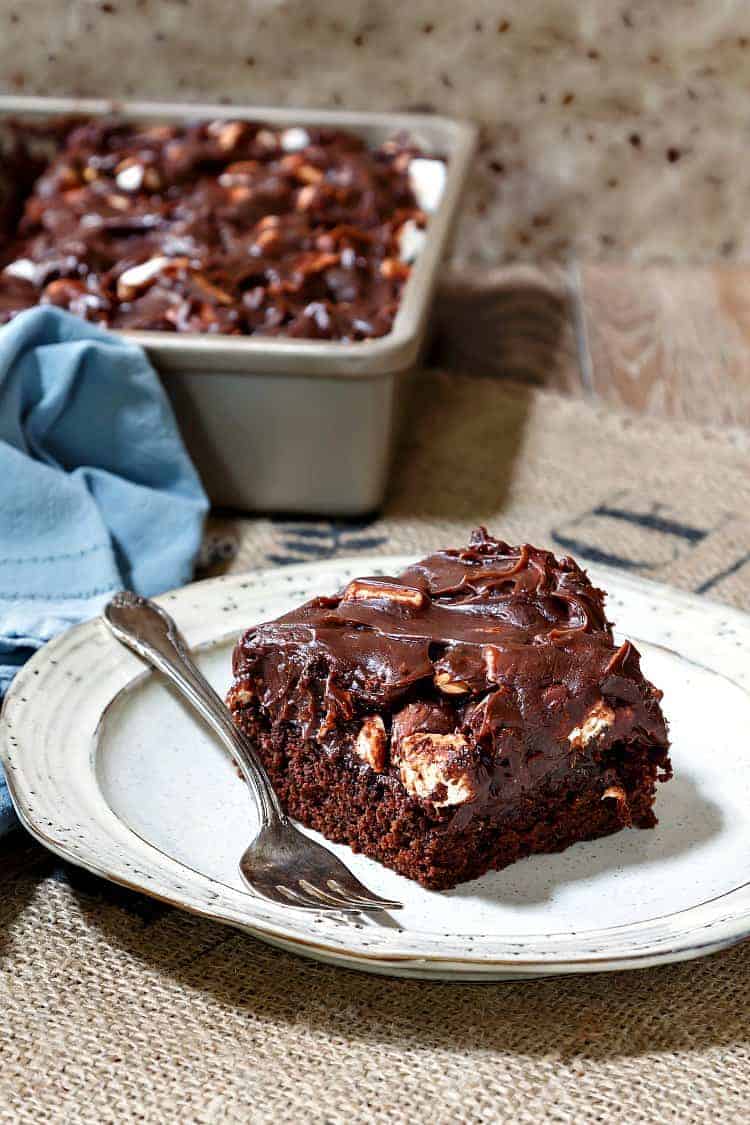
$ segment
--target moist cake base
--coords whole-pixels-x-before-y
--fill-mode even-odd
[[[462,826],[453,809],[427,811],[422,803],[407,796],[396,782],[367,768],[344,751],[326,752],[311,741],[301,742],[286,728],[270,730],[248,710],[235,715],[235,720],[256,745],[286,814],[336,843],[344,844],[433,890],[444,890],[493,870],[499,870],[528,855],[561,852],[574,843],[610,835],[626,827],[651,828],[657,823],[652,808],[660,768],[646,749],[621,752],[614,746],[600,767],[588,764],[525,795],[516,803],[485,812]],[[623,796],[605,796],[605,791],[620,788]]]

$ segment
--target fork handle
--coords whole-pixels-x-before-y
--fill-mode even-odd
[[[262,830],[287,819],[256,750],[248,738],[235,726],[228,708],[194,663],[186,643],[175,622],[163,608],[145,597],[125,591],[115,595],[104,608],[104,618],[116,638],[165,675],[178,691],[205,720],[221,740],[246,780],[257,802]]]

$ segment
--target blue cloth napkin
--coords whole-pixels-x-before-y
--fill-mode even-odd
[[[128,588],[149,596],[189,581],[209,503],[184,447],[165,392],[142,350],[54,307],[38,307],[24,313],[0,330],[0,698],[20,666],[43,644],[70,625],[96,615],[113,591]],[[15,818],[0,768],[0,836],[13,825]]]

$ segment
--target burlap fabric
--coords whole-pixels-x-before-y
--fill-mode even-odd
[[[750,948],[744,946],[707,960],[654,970],[516,984],[455,985],[388,980],[325,967],[274,951],[242,935],[132,895],[58,863],[39,848],[16,839],[0,848],[0,1120],[30,1122],[271,1122],[691,1122],[744,1121],[750,1111]],[[750,451],[745,437],[627,418],[528,389],[511,390],[493,381],[437,375],[422,383],[383,518],[357,525],[287,521],[214,521],[215,556],[236,540],[235,569],[362,551],[414,551],[462,540],[471,524],[482,521],[511,540],[527,538],[604,561],[750,608]]]

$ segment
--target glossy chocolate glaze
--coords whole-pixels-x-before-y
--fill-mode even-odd
[[[217,121],[185,125],[138,126],[115,120],[93,120],[67,128],[59,152],[33,184],[14,234],[0,256],[0,322],[39,302],[57,305],[95,322],[116,328],[357,340],[380,336],[390,331],[410,266],[400,258],[403,225],[410,221],[412,232],[426,224],[409,183],[409,164],[418,151],[403,137],[372,151],[354,134],[328,129],[274,129],[260,123]],[[21,183],[40,170],[32,159],[25,162],[18,142],[14,151],[13,179]],[[132,267],[150,263],[136,285],[127,283]]]
[[[273,721],[297,724],[302,735],[332,750],[346,748],[366,715],[382,715],[390,741],[389,777],[398,778],[394,763],[406,737],[424,732],[462,735],[454,770],[468,775],[477,796],[455,816],[489,803],[512,801],[543,778],[576,770],[600,771],[609,753],[626,756],[630,749],[651,749],[666,777],[669,773],[667,733],[658,691],[642,676],[638,652],[629,642],[616,646],[604,610],[604,596],[574,561],[530,546],[512,547],[479,528],[464,550],[441,551],[415,564],[396,578],[373,577],[355,580],[338,596],[317,598],[277,620],[250,630],[238,645],[234,657],[235,684],[229,702],[237,708],[240,692]],[[602,713],[607,721],[587,741],[574,735],[587,718]]]

